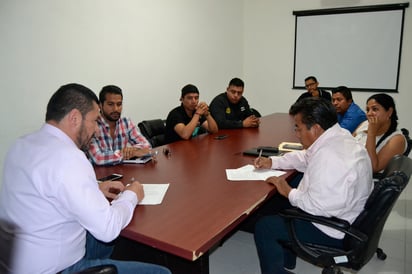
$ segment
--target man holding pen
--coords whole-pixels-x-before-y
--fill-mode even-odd
[[[61,87],[53,94],[47,106],[45,123],[39,130],[18,139],[7,154],[4,166],[3,182],[0,194],[0,217],[17,226],[14,254],[11,273],[74,273],[95,266],[110,264],[115,265],[119,273],[170,274],[170,271],[160,266],[137,262],[112,260],[104,245],[118,237],[119,233],[132,219],[135,207],[144,197],[143,186],[136,180],[126,187],[119,181],[106,181],[98,184],[94,170],[84,153],[97,129],[97,120],[99,116],[98,100],[95,94],[88,88],[78,84],[69,84]],[[111,193],[112,188],[121,193],[121,195]],[[114,199],[110,205],[106,197]]]
[[[352,138],[349,132],[338,125],[336,112],[331,102],[317,98],[305,98],[292,105],[289,112],[294,117],[296,134],[305,150],[288,153],[282,157],[258,158],[254,161],[255,168],[294,169],[304,173],[302,180],[297,188],[292,188],[284,179],[277,177],[268,178],[266,182],[274,185],[280,195],[287,198],[291,206],[296,206],[311,214],[330,217],[335,216],[352,223],[362,209],[372,189],[372,169],[366,150]],[[284,219],[277,215],[264,216],[257,222],[254,233],[262,273],[288,273],[286,269],[293,269],[296,264],[296,256],[289,251],[283,249],[280,242],[290,240]],[[304,222],[297,224],[298,237],[304,241],[341,247],[343,234],[339,231],[310,223]]]

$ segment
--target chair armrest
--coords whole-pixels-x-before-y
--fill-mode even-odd
[[[353,237],[357,243],[365,243],[368,238],[365,234],[351,227],[350,223],[344,220],[334,217],[328,217],[312,215],[298,208],[292,208],[278,212],[281,217],[285,218],[291,240],[283,243],[284,246],[295,251],[298,256],[315,264],[322,266],[326,266],[335,265],[335,256],[342,256],[351,257],[355,251],[351,249],[347,250],[313,243],[301,242],[298,237],[295,226],[295,220],[299,220],[323,225],[335,229]]]
[[[296,219],[324,225],[337,230],[346,234],[362,242],[367,240],[369,238],[363,233],[353,228],[348,221],[334,217],[328,217],[313,215],[306,212],[298,208],[289,208],[291,209],[286,209],[280,212],[279,211],[279,215],[287,219],[291,220]]]

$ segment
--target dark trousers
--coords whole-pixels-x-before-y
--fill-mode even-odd
[[[277,213],[284,209],[290,208],[292,207],[287,198],[277,193],[272,197],[268,200],[250,216],[241,224],[239,228],[240,230],[253,233],[256,224],[258,220],[265,216],[278,214]],[[289,183],[292,188],[296,188],[300,182],[304,173],[298,172]]]
[[[290,239],[284,218],[277,215],[273,215],[271,216],[265,216],[258,221],[255,227],[254,237],[259,259],[260,267],[263,274],[274,274],[287,273],[284,269],[284,267],[292,269],[296,266],[296,255],[292,252],[282,247],[281,242],[288,242]],[[310,222],[296,221],[296,228],[298,237],[301,241],[306,242],[328,245],[332,247],[342,247],[342,240],[331,238],[321,231]]]

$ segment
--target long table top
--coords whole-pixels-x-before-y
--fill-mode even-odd
[[[276,146],[283,141],[298,142],[293,132],[294,126],[292,118],[288,114],[276,113],[261,118],[261,124],[259,128],[221,130],[216,134],[205,134],[188,141],[181,141],[156,148],[159,152],[156,163],[149,162],[143,165],[135,164],[127,164],[105,167],[94,167],[98,178],[114,173],[119,173],[124,175],[123,179],[125,184],[134,178],[142,183],[171,183],[161,205],[155,205],[137,206],[133,218],[128,226],[122,231],[121,235],[132,240],[154,247],[161,250],[193,261],[200,257],[229,233],[252,211],[268,197],[274,194],[275,190],[272,186],[262,181],[246,181],[236,182],[227,180],[225,169],[236,168],[253,163],[254,157],[241,155],[243,150],[259,146]],[[168,147],[171,153],[168,157],[162,153],[164,147]],[[215,139],[215,137],[224,134],[228,136],[224,139]],[[289,177],[294,171],[286,171],[285,178]]]

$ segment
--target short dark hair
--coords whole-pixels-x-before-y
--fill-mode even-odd
[[[307,129],[309,129],[315,124],[319,124],[322,129],[326,130],[334,125],[338,122],[337,117],[337,113],[335,108],[330,101],[317,97],[309,97],[298,101],[291,106],[289,112],[290,115],[294,115],[301,114],[302,118],[302,122],[306,125]]]
[[[332,94],[339,93],[341,93],[345,99],[349,101],[353,101],[351,90],[348,87],[344,86],[340,86],[332,90]]]
[[[86,87],[82,85],[74,83],[70,83],[72,84],[63,85],[53,94],[48,103],[47,108],[45,120],[49,121],[53,120],[58,122],[62,120],[68,113],[74,109],[78,109],[81,113],[83,118],[89,112],[93,109],[93,102],[98,103],[98,99],[96,95],[93,91]]]
[[[123,100],[123,96],[122,91],[118,86],[112,85],[108,85],[103,87],[99,94],[99,100],[102,105],[106,99],[106,94],[114,94],[121,95],[121,96]]]
[[[305,81],[311,80],[315,81],[317,83],[318,82],[315,76],[310,76],[306,77],[304,81],[307,82]]]
[[[229,85],[229,86],[244,87],[244,83],[243,80],[242,80],[239,78],[234,78],[230,80]]]
[[[199,94],[199,90],[198,89],[195,85],[191,84],[188,84],[184,86],[181,91],[181,98],[182,98],[187,94],[191,93],[195,93]]]

